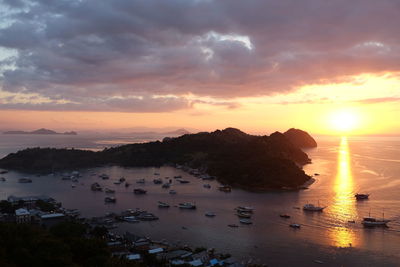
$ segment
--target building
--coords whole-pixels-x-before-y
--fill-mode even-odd
[[[39,216],[40,220],[39,220],[41,225],[48,227],[50,227],[61,222],[64,222],[66,217],[65,216],[64,214],[60,213],[51,213],[47,214],[44,214]]]
[[[16,223],[30,223],[31,219],[31,217],[30,212],[26,209],[22,208],[15,210],[15,215]]]

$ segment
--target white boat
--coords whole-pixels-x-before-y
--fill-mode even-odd
[[[299,224],[293,223],[289,225],[291,227],[297,229],[298,229],[302,226]]]
[[[382,215],[382,219],[377,219],[370,216],[370,212],[368,217],[364,217],[362,222],[363,226],[368,227],[387,227],[387,223],[391,222],[389,221],[391,220],[384,219],[384,214]]]
[[[325,207],[317,206],[314,205],[309,203],[310,204],[306,204],[303,206],[303,210],[308,211],[318,212],[322,212],[326,207],[325,205]]]
[[[170,190],[169,193],[170,194],[176,194],[178,193],[174,190]]]
[[[215,213],[211,212],[206,212],[205,215],[207,217],[214,217],[217,215]]]
[[[158,201],[158,207],[163,208],[168,208],[171,206],[169,204],[164,202]]]
[[[179,208],[184,209],[196,209],[196,205],[194,203],[186,202],[184,203],[179,203],[178,206]]]
[[[246,225],[252,224],[252,221],[248,219],[240,219],[239,222],[243,224],[248,224]]]
[[[118,180],[112,183],[115,183],[113,184],[119,185],[123,182],[120,181]]]
[[[141,221],[135,218],[137,217],[133,216],[127,216],[123,218],[124,220],[124,221],[132,223],[140,222]]]

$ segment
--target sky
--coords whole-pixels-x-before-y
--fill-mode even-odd
[[[396,0],[247,0],[140,0],[104,0],[0,0],[0,130],[31,130],[43,127],[58,130],[101,130],[114,131],[141,127],[156,128],[169,127],[211,130],[234,127],[250,133],[269,133],[295,127],[317,134],[400,134],[400,124],[397,117],[400,112],[400,1]]]

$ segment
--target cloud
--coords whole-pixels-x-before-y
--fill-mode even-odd
[[[125,109],[130,112],[171,110],[192,107],[183,97],[188,94],[225,99],[247,96],[258,96],[290,92],[303,85],[336,82],[363,73],[400,72],[400,37],[398,33],[400,2],[390,0],[334,0],[330,1],[310,0],[299,1],[289,0],[216,1],[196,0],[115,0],[111,1],[83,0],[34,0],[17,1],[3,0],[2,22],[0,28],[0,46],[17,51],[16,56],[0,61],[1,81],[2,90],[18,94],[37,94],[49,99],[53,104],[29,104],[24,108],[66,110],[70,109],[111,110]],[[177,98],[160,107],[155,103],[155,95],[173,95]],[[128,98],[115,104],[117,98]],[[128,105],[133,101],[136,109]],[[142,96],[142,100],[132,100]]]

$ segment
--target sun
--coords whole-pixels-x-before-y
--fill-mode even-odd
[[[340,110],[338,111],[332,112],[331,116],[330,117],[330,124],[333,129],[340,132],[345,132],[347,133],[355,129],[359,126],[360,120],[360,118],[357,112],[350,110]]]

